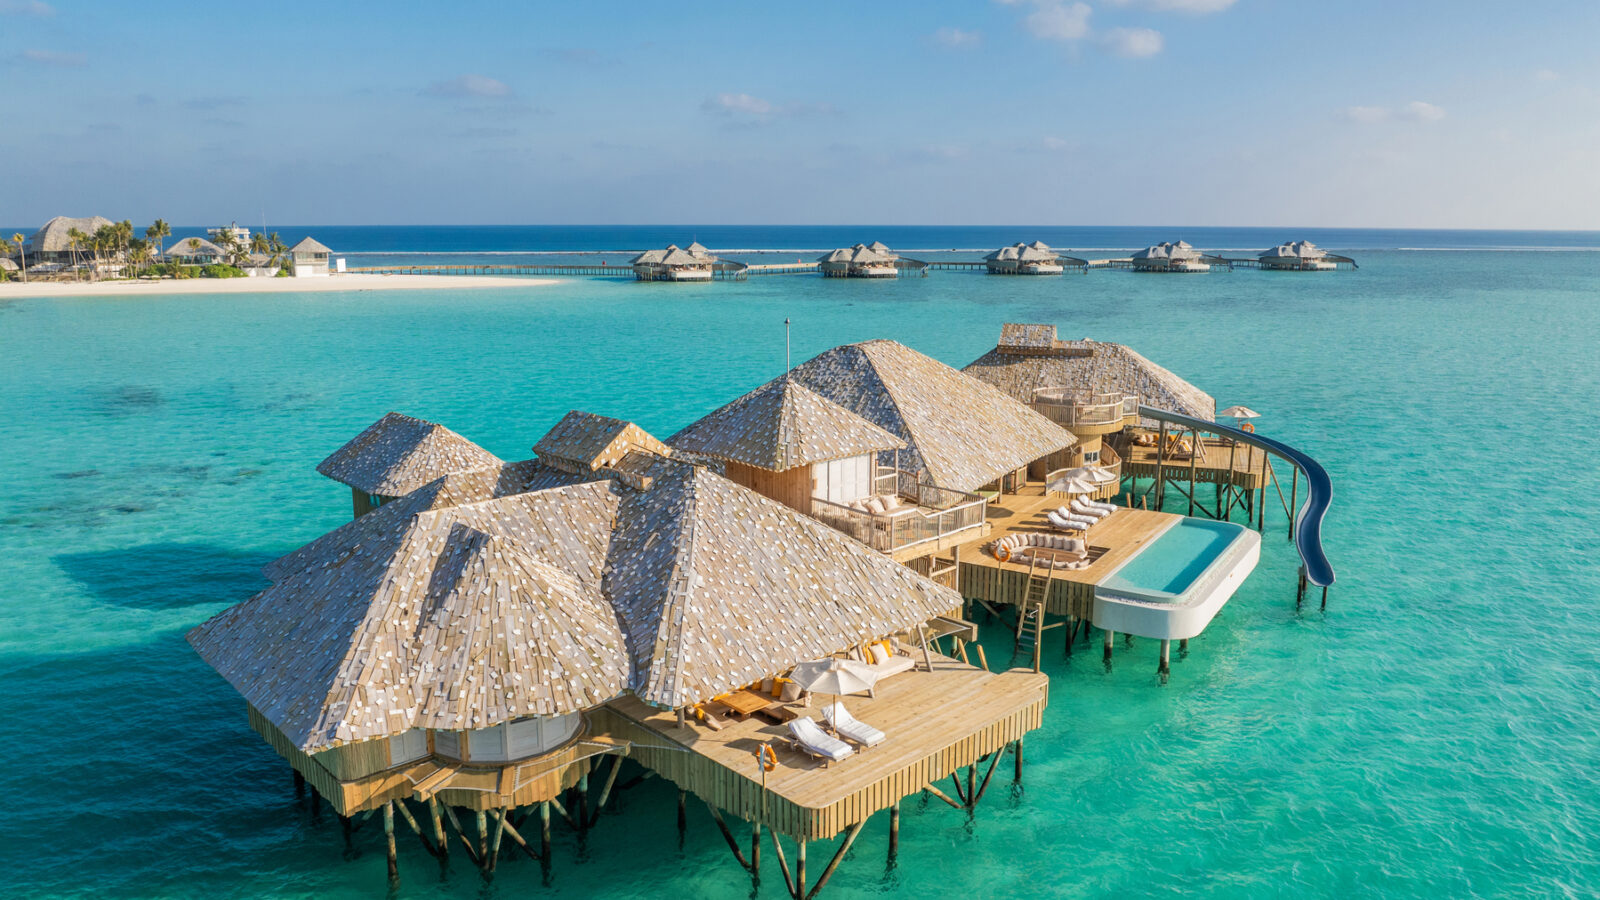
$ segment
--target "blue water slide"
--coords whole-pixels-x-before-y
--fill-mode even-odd
[[[1283,442],[1226,425],[1158,408],[1141,405],[1139,411],[1141,416],[1229,437],[1237,441],[1264,449],[1289,461],[1304,473],[1308,486],[1308,497],[1296,515],[1295,541],[1308,582],[1326,588],[1335,581],[1335,574],[1322,546],[1321,533],[1322,522],[1332,498],[1331,480],[1323,467],[1311,456]]]

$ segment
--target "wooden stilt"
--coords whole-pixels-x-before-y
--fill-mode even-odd
[[[487,864],[487,871],[492,874],[496,869],[501,843],[507,826],[506,817],[508,812],[505,808],[498,809],[497,822]]]
[[[969,809],[975,807],[976,803],[976,797],[975,788],[977,763],[968,767],[966,790],[966,797]]]
[[[986,659],[985,653],[982,645],[980,643],[974,645],[977,652],[980,665],[985,671],[990,671]]]
[[[1170,670],[1170,639],[1162,639],[1160,642],[1160,648],[1158,673],[1163,684],[1166,683]]]
[[[1321,600],[1320,607],[1324,612],[1326,609],[1328,586],[1324,585],[1321,592]]]
[[[580,833],[587,831],[589,823],[588,818],[588,772],[579,777],[576,788],[577,796],[575,811],[575,816]]]
[[[890,819],[888,853],[889,865],[893,865],[898,852],[900,821],[900,803],[897,801],[890,806]]]
[[[613,762],[599,797],[589,821],[591,828],[597,821],[610,796],[623,760],[622,755],[614,755]]]
[[[677,823],[681,847],[686,830],[686,799],[687,793],[681,789],[678,793],[677,818]]]
[[[488,838],[488,831],[486,811],[479,810],[475,815],[478,838],[477,852],[481,865],[487,865]]]
[[[440,810],[440,805],[436,797],[429,797],[428,805],[436,843],[440,849],[440,859],[447,858],[449,853],[448,845],[443,826]]]
[[[475,847],[456,817],[454,812],[449,806],[440,804],[446,819],[454,830],[457,836],[465,848],[471,861],[475,864],[481,865],[481,860]]]
[[[929,784],[924,787],[924,791],[929,793],[945,802],[952,807],[958,809],[963,809],[966,807],[952,799],[937,788],[936,786]]]
[[[1110,630],[1105,630],[1103,634],[1104,638],[1104,659],[1107,664],[1111,663],[1114,644],[1114,632]]]
[[[540,822],[541,830],[539,855],[548,868],[550,861],[551,835],[551,827],[549,803],[544,801],[540,806]]]
[[[1022,738],[1018,738],[1014,743],[1014,784],[1020,785],[1022,783],[1023,771],[1024,743]]]
[[[340,816],[343,836],[346,850],[352,849],[352,839],[354,829],[350,817],[346,816]]]
[[[530,858],[536,860],[541,860],[540,855],[531,848],[520,834],[519,830],[511,823],[508,821],[503,823],[505,832],[513,841]]]
[[[706,806],[719,830],[739,863],[745,870],[750,870],[750,865],[725,822],[719,810],[707,800]]]
[[[797,900],[802,900],[807,896],[805,892],[806,882],[806,859],[807,841],[798,839],[794,877],[794,895]]]
[[[385,831],[388,875],[391,882],[398,879],[397,858],[397,852],[394,831],[394,820],[393,801],[385,803],[383,809],[384,831]]]
[[[759,886],[760,852],[760,843],[762,827],[759,823],[752,822],[751,827],[751,839],[749,859],[750,863],[749,867],[755,883]]]
[[[978,789],[976,794],[972,796],[971,805],[974,809],[985,793],[996,768],[1003,754],[1003,747],[999,750],[995,751],[985,775]]]
[[[788,863],[776,830],[768,829],[770,839],[780,865],[780,871],[784,880],[785,886],[791,896],[797,896],[796,890]]]
[[[1186,657],[1188,649],[1188,638],[1180,639],[1179,644],[1179,650],[1180,658]]]
[[[413,816],[403,799],[396,799],[393,804],[410,828],[414,831],[425,848],[433,856],[437,858],[441,855],[435,848]]]
[[[845,856],[864,825],[864,820],[849,827],[841,844],[811,890],[805,895],[805,900],[812,900],[827,882]]]

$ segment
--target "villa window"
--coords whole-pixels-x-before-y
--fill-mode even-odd
[[[870,455],[863,455],[813,464],[814,496],[841,505],[869,496],[873,492],[872,477],[872,460]]]
[[[1085,464],[1098,463],[1100,456],[1100,452],[1099,448],[1094,450],[1085,450],[1083,454],[1083,460]]]
[[[426,729],[413,729],[388,739],[389,766],[396,766],[416,761],[429,755]]]

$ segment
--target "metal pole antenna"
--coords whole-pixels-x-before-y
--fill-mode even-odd
[[[790,339],[790,319],[786,317],[784,324],[785,324],[786,369],[786,373],[790,370],[791,366]]]

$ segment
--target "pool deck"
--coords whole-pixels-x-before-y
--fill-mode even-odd
[[[1026,588],[1028,565],[998,561],[985,547],[1016,532],[1057,534],[1044,515],[1046,511],[1068,503],[1063,495],[1046,495],[1042,482],[1028,482],[1018,494],[1007,494],[989,508],[988,521],[991,527],[989,535],[963,543],[957,549],[962,568],[961,587],[964,596],[980,598],[992,604],[1017,604]],[[1119,508],[1088,531],[1091,564],[1077,570],[1053,570],[1053,586],[1046,609],[1051,613],[1088,616],[1092,605],[1093,587],[1183,517],[1175,514],[1126,508]]]
[[[682,789],[747,820],[762,820],[774,830],[799,840],[815,840],[835,834],[1018,739],[1039,725],[1048,694],[1048,677],[1022,669],[993,673],[936,653],[930,655],[933,668],[905,672],[879,681],[875,698],[856,695],[841,698],[852,715],[886,733],[886,742],[828,766],[787,746],[788,727],[768,723],[755,716],[725,722],[719,731],[692,720],[680,727],[671,711],[653,709],[630,695],[607,704],[602,731],[632,744],[632,757]],[[754,752],[768,742],[776,751],[776,767],[762,778]],[[811,708],[787,705],[793,713],[820,720],[821,707],[832,698],[817,697]]]

